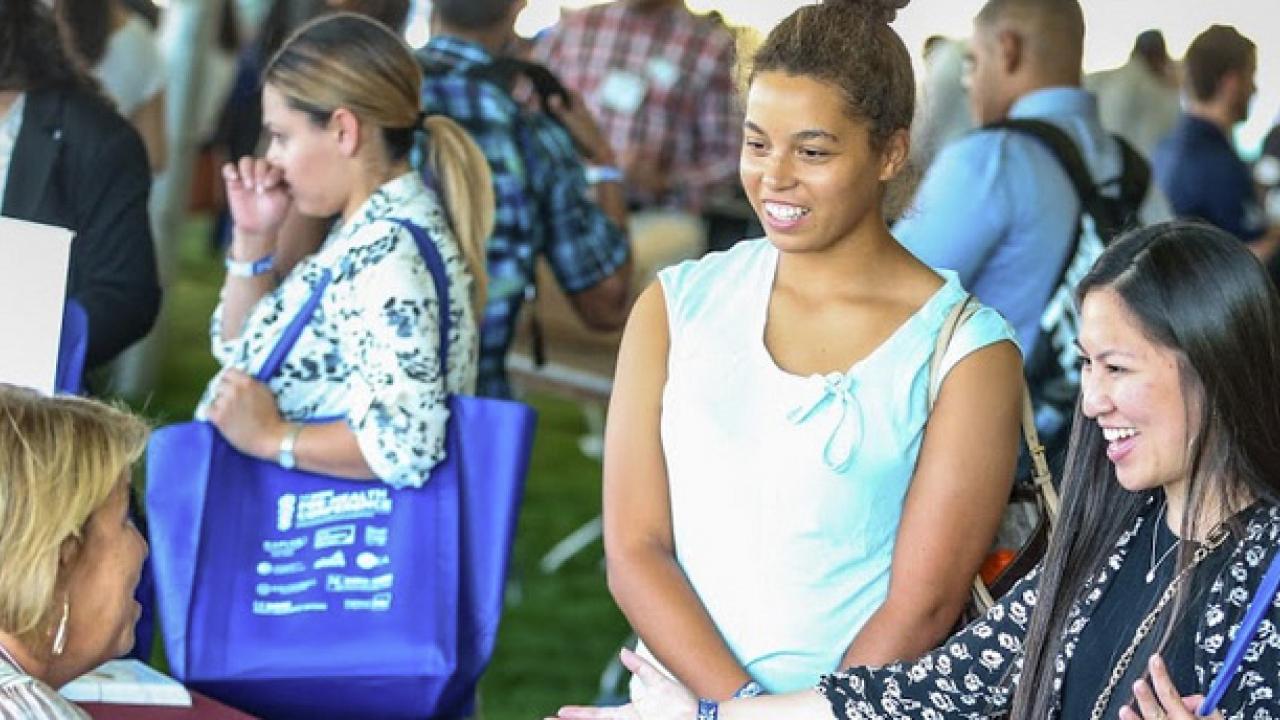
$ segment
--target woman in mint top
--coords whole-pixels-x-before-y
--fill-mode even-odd
[[[829,0],[796,11],[773,31],[755,57],[746,107],[740,178],[768,236],[667,270],[638,300],[622,343],[606,435],[604,490],[605,542],[611,592],[641,638],[642,650],[699,696],[718,699],[759,688],[777,693],[812,686],[820,675],[840,668],[916,657],[945,639],[967,599],[969,586],[995,534],[1009,492],[1019,437],[1021,365],[1011,329],[997,313],[984,307],[953,338],[939,376],[941,391],[932,413],[927,408],[928,365],[944,318],[966,295],[953,274],[925,267],[891,237],[881,204],[906,161],[914,91],[909,54],[888,23],[905,0]]]

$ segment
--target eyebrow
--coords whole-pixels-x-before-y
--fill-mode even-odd
[[[823,139],[838,143],[840,139],[834,134],[825,130],[815,128],[798,131],[790,136],[795,140],[803,141],[817,139]],[[745,120],[744,127],[748,130],[763,135],[768,135],[765,131],[753,122],[749,120]]]
[[[1119,350],[1105,350],[1092,357],[1095,359],[1103,361],[1108,357],[1117,356],[1132,358],[1134,355],[1128,352]],[[1090,356],[1076,338],[1073,342],[1073,344],[1081,355]]]

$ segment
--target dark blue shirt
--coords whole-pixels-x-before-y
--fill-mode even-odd
[[[449,116],[466,130],[487,157],[493,177],[496,204],[495,229],[487,244],[489,295],[481,330],[477,395],[510,397],[510,389],[504,365],[526,289],[533,283],[535,258],[545,256],[558,283],[569,295],[587,290],[613,275],[629,258],[629,245],[625,235],[590,198],[582,162],[566,130],[544,114],[525,112],[504,90],[488,82],[465,76],[465,68],[493,61],[481,46],[454,37],[436,36],[423,51],[429,61],[452,69],[447,75],[426,77],[422,93],[424,110]]]
[[[1235,235],[1246,242],[1256,240],[1267,231],[1267,221],[1248,168],[1236,153],[1227,136],[1215,124],[1184,114],[1173,132],[1157,145],[1153,161],[1154,176],[1177,216],[1201,219]]]

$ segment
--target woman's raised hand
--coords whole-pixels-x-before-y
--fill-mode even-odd
[[[237,162],[224,164],[222,170],[227,200],[237,235],[244,235],[273,244],[275,234],[284,220],[291,203],[282,171],[265,160],[246,156]],[[273,248],[267,247],[265,252],[270,252]]]
[[[637,676],[646,691],[638,701],[619,707],[598,707],[568,706],[560,709],[556,717],[562,720],[694,720],[698,711],[698,701],[692,693],[631,651],[623,648],[621,655],[622,663]]]

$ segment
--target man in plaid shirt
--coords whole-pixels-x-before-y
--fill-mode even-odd
[[[437,0],[434,5],[434,33],[419,56],[428,70],[422,90],[424,109],[450,117],[466,129],[487,156],[493,177],[497,208],[494,232],[488,243],[489,298],[481,330],[481,348],[477,394],[495,397],[511,397],[504,363],[514,335],[516,317],[534,278],[535,259],[544,256],[577,315],[593,330],[616,330],[624,324],[628,307],[631,264],[629,243],[622,229],[628,223],[625,199],[612,150],[581,101],[554,102],[548,110],[556,116],[525,110],[497,83],[474,75],[475,68],[491,64],[513,37],[514,20],[523,3],[516,0]]]
[[[743,121],[732,76],[736,57],[734,36],[717,20],[693,15],[682,0],[617,0],[568,14],[538,40],[533,55],[559,75],[564,83],[581,94],[623,161],[633,206],[677,208],[700,215],[707,195],[718,186],[731,186],[736,180]]]

